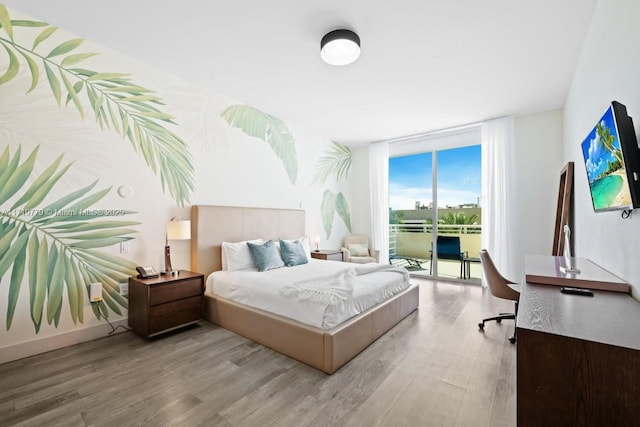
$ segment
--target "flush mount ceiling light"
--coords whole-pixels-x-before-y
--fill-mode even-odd
[[[330,65],[346,65],[355,61],[360,56],[360,38],[356,33],[350,30],[342,29],[338,29],[328,33],[321,39],[321,58]]]

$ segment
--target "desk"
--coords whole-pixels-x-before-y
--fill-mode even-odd
[[[621,279],[600,267],[586,258],[571,258],[573,265],[579,268],[580,273],[576,274],[570,273],[563,273],[560,267],[566,265],[564,257],[554,256],[528,255],[526,259],[525,278],[527,282],[532,283],[574,287],[596,289],[628,293],[629,291],[629,285]]]
[[[559,286],[528,283],[522,285],[517,324],[517,414],[518,426],[563,426],[584,425],[595,426],[640,425],[640,402],[640,303],[624,293],[595,290],[593,298],[560,293]]]

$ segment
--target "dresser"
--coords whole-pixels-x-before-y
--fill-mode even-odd
[[[640,303],[625,293],[594,289],[592,297],[560,293],[560,286],[526,282],[522,284],[517,323],[517,414],[518,426],[617,426],[640,425],[640,307]],[[583,286],[585,281],[594,280],[587,272],[572,284]],[[598,276],[609,274],[614,285],[619,279],[604,270]],[[572,286],[571,275],[565,275],[565,286]],[[528,258],[525,262],[525,272],[532,264]]]
[[[134,277],[129,277],[129,291],[128,318],[129,326],[137,333],[147,338],[197,322],[202,316],[203,305],[204,275],[184,270],[180,270],[177,275],[168,274],[153,278],[145,279]]]

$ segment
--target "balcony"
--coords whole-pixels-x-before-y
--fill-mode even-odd
[[[424,223],[420,224],[405,224],[389,224],[389,253],[398,257],[392,263],[410,268],[412,274],[417,275],[431,276],[430,255],[433,238],[433,225]],[[469,225],[462,225],[438,224],[438,234],[444,236],[456,236],[460,238],[462,252],[466,253],[469,258],[479,258],[479,252],[481,248],[481,234],[482,226],[477,224]],[[445,260],[439,259],[437,266],[438,276],[447,278],[460,279],[478,282],[481,278],[481,267],[479,262],[469,262],[467,271],[463,273],[461,278],[460,261]]]

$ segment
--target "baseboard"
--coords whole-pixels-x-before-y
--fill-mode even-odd
[[[112,329],[108,324],[101,324],[54,335],[8,346],[0,347],[0,364],[47,352],[103,337],[107,336]],[[111,322],[116,329],[121,325],[127,328],[127,318]],[[116,333],[126,330],[120,327]]]

